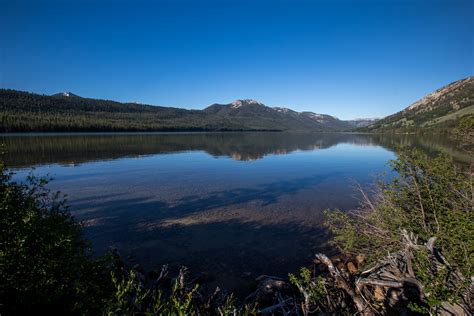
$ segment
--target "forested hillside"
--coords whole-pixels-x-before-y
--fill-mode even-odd
[[[351,129],[354,125],[330,116],[308,112],[299,113],[294,111],[288,112],[278,110],[252,100],[238,100],[231,104],[223,105],[215,104],[203,110],[190,110],[133,103],[121,103],[113,101],[83,98],[71,93],[62,93],[51,96],[42,95],[12,90],[0,90],[0,132],[45,132],[110,131],[290,131],[338,131]]]
[[[100,100],[61,95],[49,96],[11,90],[0,90],[1,132],[62,131],[141,131],[164,130],[203,130],[238,129],[235,125],[217,118],[210,118],[203,113],[197,111],[129,103],[122,103],[106,100]]]

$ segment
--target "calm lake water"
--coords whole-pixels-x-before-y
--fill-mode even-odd
[[[40,176],[49,175],[54,179],[49,186],[52,190],[60,190],[67,195],[72,213],[86,224],[86,236],[93,242],[94,249],[98,254],[114,247],[131,263],[138,262],[148,269],[167,263],[174,269],[182,265],[188,266],[193,274],[206,274],[212,282],[232,290],[239,290],[260,274],[285,275],[301,266],[310,264],[315,252],[335,253],[333,248],[327,246],[328,234],[321,226],[322,211],[329,208],[347,210],[358,206],[358,198],[354,186],[358,184],[370,191],[376,176],[389,169],[386,162],[395,157],[393,150],[400,145],[419,147],[431,154],[440,151],[449,153],[461,162],[469,161],[470,157],[457,149],[453,144],[438,137],[431,139],[427,137],[349,134],[231,133],[153,134],[65,134],[0,136],[0,142],[7,144],[6,164],[16,171],[15,179],[22,180],[34,167],[33,174]]]

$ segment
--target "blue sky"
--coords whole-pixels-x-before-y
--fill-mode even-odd
[[[239,98],[252,98],[271,106],[287,106],[299,111],[307,110],[334,115],[344,119],[359,117],[379,117],[398,111],[428,93],[448,83],[474,74],[474,1],[389,1],[199,1],[76,1],[70,0],[42,1],[0,0],[0,87],[50,94],[62,91],[71,91],[82,96],[199,109],[213,103],[227,103]]]

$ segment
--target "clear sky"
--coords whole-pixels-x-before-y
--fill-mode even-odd
[[[49,94],[68,90],[81,96],[198,109],[213,103],[227,103],[240,98],[252,98],[271,106],[286,106],[300,111],[307,110],[334,115],[344,119],[360,117],[381,117],[402,109],[426,94],[448,83],[474,74],[474,1],[447,0],[401,1],[380,0],[374,1],[181,1],[78,1],[69,0],[43,1],[0,0],[0,87]]]

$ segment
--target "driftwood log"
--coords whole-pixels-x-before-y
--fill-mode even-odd
[[[387,313],[401,315],[408,315],[413,314],[408,307],[408,303],[422,303],[426,301],[427,294],[421,283],[416,279],[412,263],[414,250],[426,250],[433,265],[447,269],[449,277],[446,281],[447,286],[455,286],[466,280],[444,257],[435,246],[436,238],[430,238],[425,244],[418,244],[417,238],[412,234],[402,230],[402,235],[406,245],[404,250],[388,255],[369,269],[355,272],[340,268],[329,258],[323,254],[316,254],[316,261],[324,266],[326,271],[321,277],[327,290],[328,296],[326,300],[320,304],[316,302],[311,303],[307,289],[297,286],[301,299],[278,294],[279,289],[283,286],[282,280],[277,278],[273,280],[266,278],[262,285],[274,284],[272,294],[275,298],[274,304],[261,309],[260,312],[265,315],[290,315],[327,314],[340,313],[342,308],[346,311],[362,315],[378,315]],[[474,315],[474,283],[471,279],[471,284],[458,303],[443,302],[436,312],[439,315]],[[261,287],[258,291],[264,294],[265,289]],[[356,266],[362,259],[358,258],[355,262]]]

